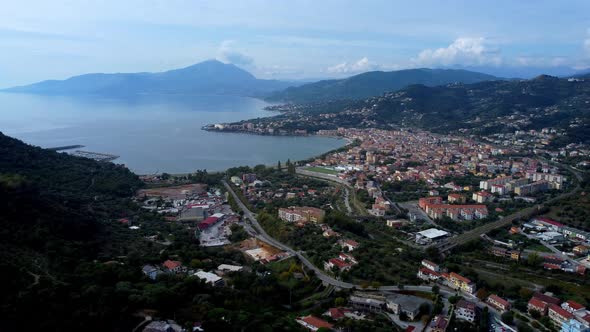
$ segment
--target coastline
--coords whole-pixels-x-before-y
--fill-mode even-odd
[[[339,148],[329,150],[325,152],[311,156],[305,159],[296,160],[292,161],[295,163],[299,163],[318,158],[338,151],[342,149],[347,149],[353,145],[355,141],[349,138],[340,136],[311,135],[310,135],[306,135],[309,136],[325,137],[343,140],[347,143]],[[205,169],[208,173],[213,174],[226,173],[228,168],[227,169],[216,171],[210,171]],[[132,172],[138,176],[160,175],[167,172],[152,173],[150,174],[141,174]],[[192,171],[188,173],[170,173],[170,175],[175,176],[186,176],[193,173]],[[271,167],[276,164],[259,164],[267,167]],[[304,137],[303,135],[280,135],[283,136],[292,136],[297,137],[299,136]],[[236,165],[235,167],[241,167],[247,165]],[[256,133],[249,133],[253,135],[256,135]],[[234,132],[240,134],[242,132]],[[194,172],[199,170],[197,168]],[[255,167],[253,166],[247,166],[250,167]],[[274,136],[279,136],[278,134]]]

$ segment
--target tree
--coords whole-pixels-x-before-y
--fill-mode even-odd
[[[488,324],[489,318],[489,310],[487,306],[483,308],[479,323],[479,331],[484,332],[490,331],[489,330]]]
[[[514,322],[514,315],[512,311],[507,311],[509,312],[504,312],[501,316],[501,318],[502,322],[507,323],[505,324],[512,325]]]
[[[462,296],[458,295],[454,295],[449,298],[449,302],[452,304],[456,304],[458,301],[462,299]]]
[[[527,259],[527,264],[531,266],[535,266],[539,265],[541,261],[542,261],[540,256],[536,253],[533,253],[529,255]]]
[[[440,291],[440,287],[438,285],[434,285],[432,288],[432,293],[436,295],[438,295]]]
[[[430,312],[430,305],[427,303],[425,302],[420,305],[419,310],[420,315],[428,315]]]
[[[281,168],[281,163],[279,159],[277,166],[277,168],[280,172]]]
[[[292,175],[296,173],[296,171],[295,164],[291,163],[289,163],[288,166],[288,173]]]
[[[334,305],[337,307],[341,307],[345,305],[346,303],[346,299],[342,297],[337,297],[334,301]]]
[[[533,329],[527,324],[523,322],[518,322],[517,325],[517,330],[520,332],[533,332]]]
[[[371,281],[371,287],[376,289],[380,287],[381,287],[381,283],[377,281],[373,281],[372,283]]]
[[[476,293],[476,297],[483,301],[484,300],[488,297],[489,293],[488,292],[485,288],[480,288]]]

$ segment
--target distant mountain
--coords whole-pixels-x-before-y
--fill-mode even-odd
[[[579,74],[580,71],[570,67],[566,66],[539,67],[533,66],[461,66],[460,65],[447,67],[451,69],[460,69],[479,72],[488,74],[500,77],[511,78],[529,79],[534,78],[540,75],[547,75],[559,77],[568,77]]]
[[[225,64],[216,60],[209,60],[184,68],[155,73],[122,73],[104,74],[100,73],[75,76],[65,80],[50,80],[28,85],[2,90],[8,92],[19,92],[45,94],[62,94],[66,95],[75,94],[121,95],[153,93],[158,94],[218,94],[248,96],[258,96],[296,85],[295,83],[272,80],[266,80],[258,79],[248,72],[232,64]]]
[[[276,92],[269,95],[268,100],[294,102],[311,102],[341,99],[359,99],[382,94],[386,92],[398,90],[413,84],[422,84],[426,86],[434,86],[457,82],[464,83],[472,83],[490,80],[498,80],[496,76],[463,70],[447,69],[410,69],[388,72],[377,71],[360,74],[345,79],[325,80],[296,87],[290,87],[283,91]]]

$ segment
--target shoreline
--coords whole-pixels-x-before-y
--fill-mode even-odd
[[[314,155],[309,157],[305,159],[295,160],[292,162],[297,163],[305,161],[329,154],[350,146],[356,142],[350,138],[339,136],[309,135],[305,136],[301,135],[280,135],[287,137],[307,137],[311,136],[322,137],[335,138],[346,141],[346,144],[338,148],[329,150],[320,154]],[[196,169],[195,171],[186,173],[169,173],[170,175],[175,176],[186,176],[200,170],[201,169]],[[138,176],[160,175],[168,172],[163,172],[147,174],[142,174],[136,173],[130,170],[130,171]],[[229,168],[217,171],[210,171],[205,169],[206,172],[212,174],[225,173]],[[276,164],[257,164],[259,165],[263,165],[267,167],[271,167]],[[236,165],[235,167],[240,167],[244,166],[251,167],[258,166],[256,165],[252,166],[242,165]],[[280,136],[278,135],[266,135],[269,136]],[[233,132],[239,134],[239,132]],[[255,134],[254,132],[249,134]],[[260,136],[265,136],[264,134]]]

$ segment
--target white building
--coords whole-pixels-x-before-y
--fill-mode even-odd
[[[434,228],[432,228],[416,233],[416,243],[423,244],[428,244],[441,239],[447,236],[448,236],[449,233],[445,231]]]
[[[200,279],[205,281],[205,282],[214,286],[222,286],[224,282],[223,283],[223,279],[215,274],[210,272],[206,272],[202,270],[198,270],[194,275]]]

